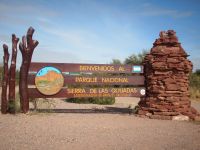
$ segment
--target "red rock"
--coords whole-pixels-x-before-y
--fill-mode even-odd
[[[195,116],[194,120],[200,122],[200,116]]]
[[[190,109],[193,114],[198,114],[197,110],[193,107],[190,108],[192,109]]]
[[[153,119],[166,120],[172,120],[172,116],[168,116],[158,115],[151,115],[150,118]]]
[[[155,73],[153,74],[158,75],[170,75],[174,72],[170,71],[162,71],[158,70],[160,71],[155,71]]]
[[[165,83],[165,84],[172,83],[176,83],[176,80],[172,78],[167,78],[163,80]]]
[[[196,110],[191,107],[191,103],[189,100],[189,74],[192,70],[192,63],[187,58],[187,54],[181,46],[179,42],[175,32],[173,30],[169,30],[166,32],[160,32],[160,38],[156,39],[153,45],[154,45],[149,54],[145,56],[144,62],[144,66],[146,85],[146,97],[139,102],[140,108],[141,111],[137,112],[141,114],[150,113],[148,112],[155,114],[148,117],[155,119],[171,119],[171,117],[176,115],[181,114],[188,116],[193,119],[199,114]]]
[[[159,68],[159,70],[167,69],[168,67],[166,63],[167,62],[154,62],[152,65],[152,67],[156,69],[157,68]]]
[[[167,58],[167,63],[180,63],[180,59],[179,61],[178,58]]]
[[[137,114],[142,115],[146,115],[148,112],[149,111],[139,110],[138,110]]]
[[[166,90],[171,91],[175,91],[179,90],[179,86],[177,84],[173,84],[167,83],[169,84],[165,83],[166,85]]]
[[[157,115],[171,116],[175,116],[181,114],[178,112],[155,112],[152,114]]]

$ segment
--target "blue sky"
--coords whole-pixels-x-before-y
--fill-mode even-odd
[[[36,61],[76,63],[110,63],[115,58],[122,60],[134,53],[135,55],[145,49],[150,49],[153,43],[158,36],[160,31],[171,29],[175,30],[179,39],[183,47],[190,56],[189,58],[194,64],[194,69],[200,68],[200,32],[199,28],[200,20],[200,0],[194,0],[122,0],[59,0],[29,0],[0,0],[0,45],[7,43],[11,49],[11,34],[14,33],[21,38],[26,32],[29,26],[32,26],[35,30],[34,39],[38,40],[39,44],[34,53],[32,61]],[[18,56],[18,67],[20,66],[21,60],[21,55],[19,51]],[[0,52],[1,59],[3,54],[3,49]]]
[[[42,76],[46,74],[50,71],[53,71],[59,74],[61,74],[61,71],[54,67],[45,67],[40,70],[39,71],[36,76]]]

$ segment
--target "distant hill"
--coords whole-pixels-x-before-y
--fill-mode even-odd
[[[38,76],[36,77],[36,81],[42,81],[40,80],[51,82],[55,80],[56,79],[62,78],[62,75],[58,73],[57,73],[54,71],[48,71],[48,73],[42,76]]]

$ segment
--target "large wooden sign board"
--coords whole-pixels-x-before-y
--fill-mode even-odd
[[[36,86],[28,89],[30,99],[31,98],[58,98],[87,97],[140,97],[145,95],[145,90],[142,86],[144,85],[143,66],[139,65],[122,65],[100,64],[82,64],[60,63],[39,63],[33,62],[30,66],[28,80],[28,85],[34,85]]]
[[[88,97],[106,97],[127,96],[131,96],[140,97],[145,95],[145,89],[141,86],[144,86],[143,65],[123,65],[101,64],[83,64],[61,63],[51,63],[31,62],[33,52],[39,43],[38,41],[33,39],[33,34],[35,30],[31,26],[27,32],[25,36],[23,36],[19,44],[19,48],[22,55],[22,60],[19,77],[20,77],[19,84],[20,104],[22,112],[26,113],[29,109],[29,98],[55,98]],[[19,39],[13,33],[12,38],[12,56],[10,68],[8,67],[9,55],[8,50],[8,46],[4,44],[3,46],[4,52],[4,70],[2,88],[1,112],[5,113],[8,111],[14,113],[15,111],[14,107],[15,103],[15,75],[16,69],[17,47]],[[6,92],[9,88],[9,93]],[[9,104],[7,103],[9,98]]]

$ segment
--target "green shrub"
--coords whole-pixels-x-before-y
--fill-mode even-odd
[[[21,111],[20,106],[20,96],[18,92],[15,96],[15,100],[13,101],[9,101],[8,104],[8,111],[11,113],[19,113]]]
[[[190,87],[190,97],[191,99],[200,100],[200,89],[194,87]]]
[[[197,72],[190,74],[190,79],[189,77],[190,81],[190,97],[191,99],[200,100],[200,75],[199,71],[195,71]]]
[[[111,105],[115,103],[115,98],[113,97],[93,97],[89,98],[71,98],[64,100],[67,102],[75,103],[84,104],[94,104],[107,105]]]
[[[193,73],[191,74],[189,80],[190,78],[190,87],[194,87],[200,89],[200,75],[196,73]]]

